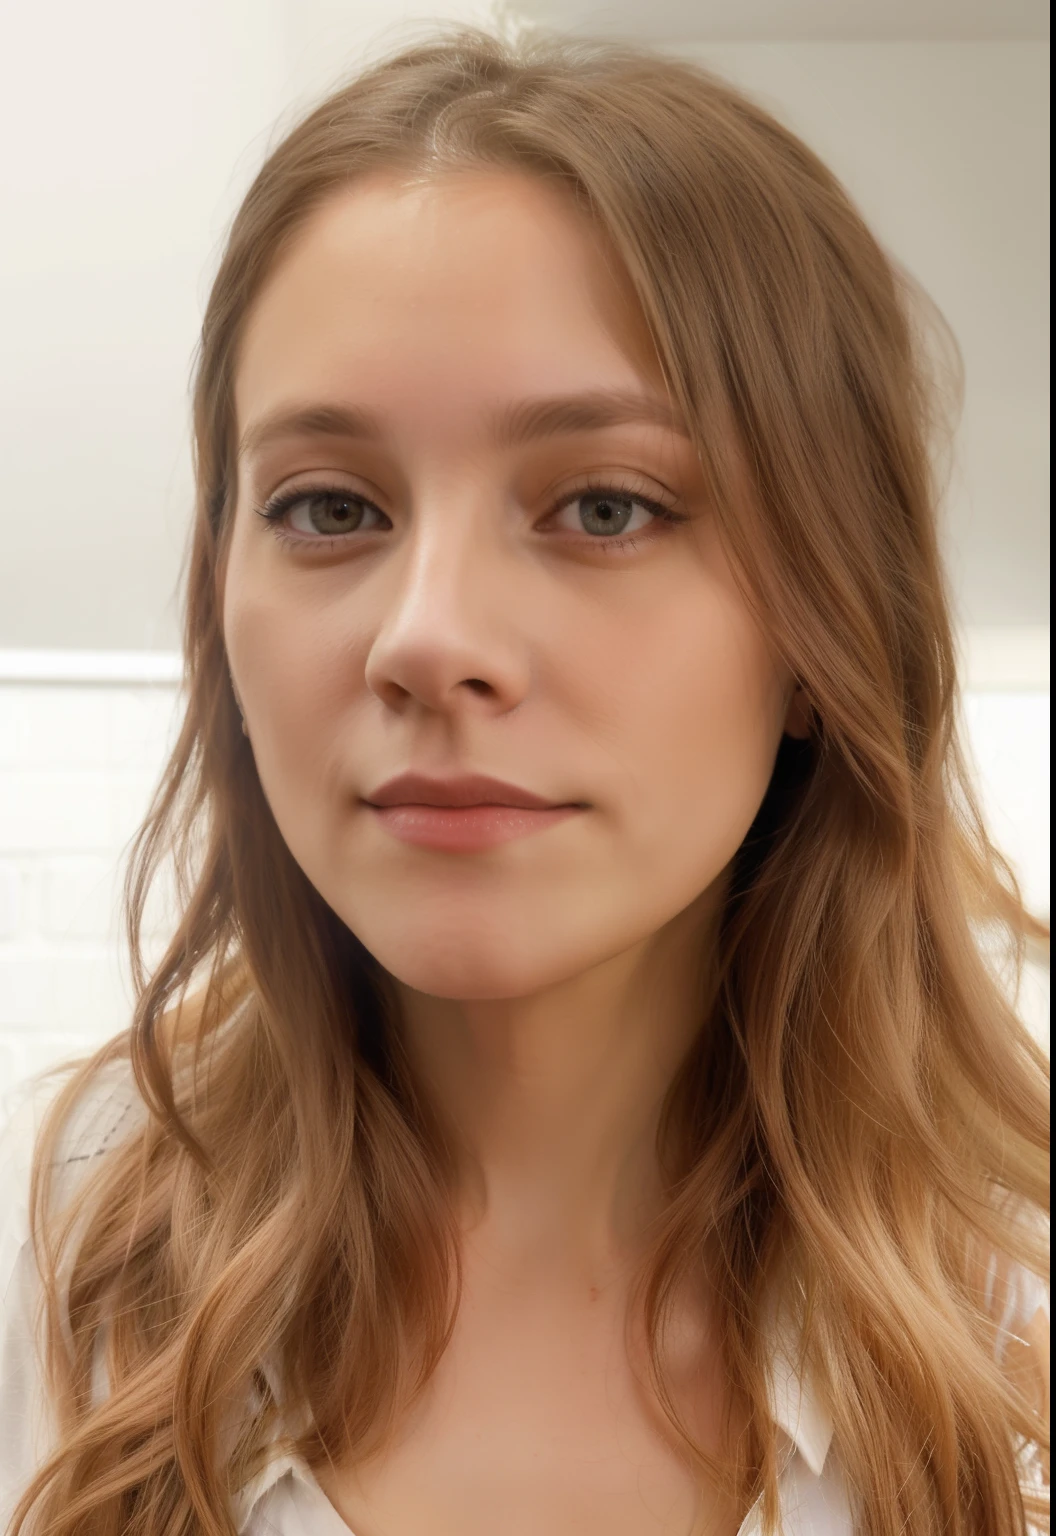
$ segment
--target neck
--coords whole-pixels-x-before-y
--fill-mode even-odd
[[[457,1206],[465,1231],[486,1229],[491,1242],[523,1258],[550,1253],[577,1256],[607,1265],[632,1256],[664,1198],[655,1142],[665,1094],[705,1018],[710,999],[716,899],[709,891],[664,928],[639,945],[545,991],[515,999],[461,1001],[431,997],[399,986],[403,1037],[410,1064],[455,1152]]]

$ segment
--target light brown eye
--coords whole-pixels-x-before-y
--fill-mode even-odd
[[[288,508],[287,519],[290,526],[300,532],[336,535],[356,531],[364,521],[366,507],[363,499],[352,495],[332,492],[323,492],[303,496]]]
[[[391,521],[366,497],[339,487],[320,487],[288,491],[277,495],[257,510],[260,516],[278,532],[295,535],[305,542],[319,537],[332,539],[358,532],[378,531],[391,528]]]

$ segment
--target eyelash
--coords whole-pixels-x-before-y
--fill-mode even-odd
[[[328,495],[356,500],[378,512],[382,510],[367,498],[338,485],[321,483],[278,494],[253,510],[271,526],[273,533],[282,543],[333,549],[355,534],[320,534],[314,537],[290,533],[282,524],[282,520],[291,508],[303,499]],[[678,525],[689,521],[688,517],[652,497],[642,494],[631,481],[605,481],[588,479],[565,494],[545,517],[551,518],[581,497],[613,495],[631,499],[648,510],[658,522]],[[584,535],[579,544],[614,553],[633,551],[637,546],[635,534],[606,537]]]

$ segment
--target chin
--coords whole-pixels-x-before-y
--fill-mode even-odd
[[[531,935],[528,942],[512,943],[508,932],[443,928],[414,931],[412,924],[380,930],[375,920],[350,924],[359,939],[389,974],[411,989],[430,996],[460,1001],[502,1000],[530,996],[570,978],[589,966],[590,961],[574,954],[554,936],[554,943],[547,944],[543,935]]]

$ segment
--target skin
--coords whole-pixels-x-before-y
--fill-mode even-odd
[[[801,697],[738,589],[710,513],[696,453],[678,422],[629,421],[516,441],[493,430],[496,413],[538,399],[617,391],[664,405],[667,395],[643,321],[612,253],[561,192],[520,173],[470,170],[413,183],[378,174],[318,209],[271,276],[247,319],[236,376],[236,411],[244,448],[224,583],[224,626],[230,664],[264,790],[289,848],[317,889],[396,979],[410,1059],[457,1143],[465,1277],[455,1337],[387,1454],[319,1475],[325,1492],[358,1536],[482,1536],[486,1533],[686,1533],[701,1512],[709,1532],[734,1532],[742,1514],[716,1492],[700,1496],[644,1385],[635,1321],[625,1330],[629,1282],[662,1197],[654,1147],[659,1104],[700,1023],[710,981],[710,943],[733,858],[763,798],[783,730],[804,733]],[[438,776],[483,772],[584,810],[542,832],[478,853],[439,852],[396,841],[361,798],[407,769]],[[726,1401],[703,1298],[686,1302],[675,1389],[702,1445],[713,1450]],[[368,500],[361,530],[321,536],[301,501],[277,528],[255,511],[279,492],[324,486]],[[631,546],[585,530],[583,479],[672,506],[687,520],[665,523],[634,501]],[[370,410],[379,430],[371,440],[305,427],[263,440],[281,414],[315,406]]]

